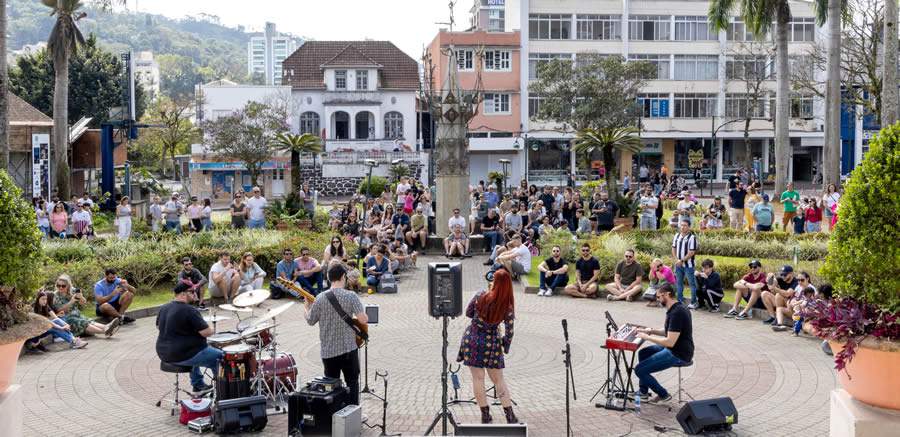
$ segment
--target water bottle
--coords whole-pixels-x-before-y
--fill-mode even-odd
[[[641,413],[641,395],[640,391],[636,391],[638,392],[635,392],[634,407],[635,414],[640,415]]]

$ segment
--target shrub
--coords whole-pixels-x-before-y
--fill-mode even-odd
[[[381,195],[389,185],[388,180],[383,177],[372,175],[371,179],[367,177],[362,179],[358,188],[358,193],[365,194],[368,186],[369,194],[372,197],[376,197]]]
[[[575,247],[576,239],[568,229],[560,229],[541,237],[540,242],[542,253],[548,256],[551,254],[550,249],[554,246],[559,246],[562,258],[570,262],[574,262],[578,253]]]
[[[869,144],[870,148],[860,166],[853,171],[847,183],[838,207],[839,218],[829,245],[829,252],[821,273],[833,283],[836,293],[841,296],[850,297],[886,310],[900,311],[900,228],[897,224],[897,213],[900,209],[900,130],[900,123],[881,130]]]
[[[42,258],[41,247],[41,233],[38,229],[34,210],[22,196],[22,192],[15,184],[5,169],[0,169],[0,237],[0,285],[13,286],[19,290],[16,298],[27,299],[35,289],[39,281],[38,272],[38,267]]]
[[[602,187],[603,185],[602,181],[590,181],[583,184],[580,188],[580,193],[583,200],[588,201],[592,200],[593,193],[596,187]]]
[[[87,240],[74,240],[70,241],[58,240],[47,240],[42,243],[43,253],[50,259],[60,263],[64,263],[88,259],[95,255],[93,247],[89,244]]]

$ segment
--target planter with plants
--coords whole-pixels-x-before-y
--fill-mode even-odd
[[[856,400],[879,407],[900,410],[900,303],[900,229],[897,225],[896,214],[900,205],[900,123],[885,128],[869,143],[870,149],[862,163],[851,174],[838,207],[838,220],[829,244],[827,257],[821,271],[823,277],[833,283],[836,299],[816,303],[807,308],[806,315],[816,335],[830,342],[842,387]]]

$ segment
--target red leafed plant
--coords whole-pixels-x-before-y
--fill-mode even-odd
[[[835,367],[838,371],[845,370],[846,366],[852,359],[862,341],[868,337],[879,339],[896,341],[900,339],[900,312],[891,312],[868,303],[863,302],[851,297],[844,297],[831,300],[820,300],[809,304],[803,312],[803,317],[811,323],[817,336],[825,340],[833,341],[846,342],[844,349],[835,355]]]

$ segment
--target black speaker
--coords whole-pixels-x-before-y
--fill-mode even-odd
[[[214,416],[214,424],[216,433],[223,434],[254,432],[263,430],[267,426],[266,398],[262,396],[249,397],[219,401],[215,407]]]
[[[349,397],[349,393],[346,387],[340,385],[340,380],[325,378],[319,378],[307,384],[307,386],[289,395],[288,400],[288,435],[331,435],[332,427],[332,416],[347,405]],[[317,381],[334,382],[325,384],[316,384]]]
[[[457,425],[454,435],[459,436],[478,436],[491,437],[495,436],[512,437],[525,437],[528,435],[527,430],[527,425],[523,423],[519,424],[461,424]]]
[[[452,263],[429,263],[428,270],[428,294],[429,314],[436,318],[445,316],[454,317],[459,317],[462,313],[462,268],[459,262]]]
[[[727,397],[692,401],[685,404],[678,413],[676,417],[684,432],[688,434],[696,434],[708,431],[715,431],[730,430],[733,424],[738,424],[738,413],[731,399]]]

